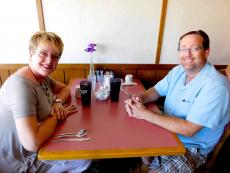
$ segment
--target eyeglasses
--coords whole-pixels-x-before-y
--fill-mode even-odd
[[[203,47],[201,46],[194,46],[190,48],[178,48],[178,52],[181,53],[196,53],[203,49]]]
[[[47,52],[49,51],[36,49],[37,52],[40,57],[45,58],[49,56],[50,56],[52,59],[57,60],[61,57],[60,56],[59,54],[54,54]]]

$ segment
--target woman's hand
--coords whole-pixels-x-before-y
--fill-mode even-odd
[[[60,103],[54,103],[53,107],[52,108],[51,115],[55,115],[58,120],[64,120],[71,114],[77,112],[77,107],[74,105],[63,105]]]
[[[67,115],[66,116],[66,112],[64,106],[63,107],[62,103],[61,103],[57,102],[59,103],[54,103],[51,111],[51,115],[54,115],[55,114],[58,120],[59,119],[65,119]]]

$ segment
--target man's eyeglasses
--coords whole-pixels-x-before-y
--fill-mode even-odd
[[[57,60],[61,57],[60,56],[59,54],[52,54],[45,50],[42,50],[36,49],[37,52],[40,57],[45,58],[49,56],[53,59]]]
[[[192,53],[196,53],[203,49],[203,47],[201,46],[194,46],[190,48],[178,48],[178,52],[181,53],[187,53],[191,52]]]

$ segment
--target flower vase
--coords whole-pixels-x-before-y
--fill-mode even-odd
[[[88,78],[88,81],[89,79],[92,83],[92,90],[95,91],[96,85],[96,77],[94,69],[94,65],[93,58],[94,57],[90,56],[90,70]]]
[[[95,75],[94,66],[93,58],[94,57],[90,56],[90,74],[88,75],[92,76]]]

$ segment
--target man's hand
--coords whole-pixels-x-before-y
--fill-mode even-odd
[[[132,96],[132,98],[131,99],[127,99],[125,102],[125,107],[127,112],[130,117],[134,117],[140,119],[145,119],[144,112],[148,111],[147,110],[143,103],[142,104],[142,100],[141,97],[136,96]]]

